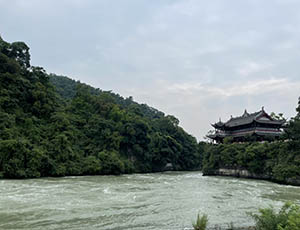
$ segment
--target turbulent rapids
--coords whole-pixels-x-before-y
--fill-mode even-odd
[[[189,229],[198,212],[207,213],[211,224],[225,225],[233,221],[236,226],[246,226],[254,224],[245,212],[255,212],[258,208],[272,206],[279,207],[287,200],[300,201],[300,187],[286,186],[264,181],[242,179],[223,177],[203,177],[201,172],[168,172],[164,173],[123,175],[119,176],[95,176],[35,179],[25,180],[0,180],[0,229],[158,229]]]

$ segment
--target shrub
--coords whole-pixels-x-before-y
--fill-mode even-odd
[[[287,217],[287,222],[286,226],[278,226],[278,230],[300,230],[300,206],[294,204],[290,204]]]
[[[205,230],[207,226],[208,220],[208,218],[206,214],[204,214],[200,217],[199,213],[197,216],[197,220],[195,224],[194,222],[193,225],[194,230]]]
[[[259,214],[251,214],[252,218],[254,218],[254,219],[256,223],[256,229],[259,230],[300,230],[300,208],[298,205],[288,202],[283,205],[283,207],[278,211],[280,212],[276,212],[273,207],[263,209],[259,209]]]

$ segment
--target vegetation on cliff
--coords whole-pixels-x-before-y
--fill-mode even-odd
[[[241,169],[246,169],[252,173],[268,175],[271,179],[280,182],[288,183],[300,179],[300,99],[297,109],[297,115],[289,121],[285,132],[285,136],[281,141],[260,143],[250,141],[242,144],[226,142],[220,145],[213,145],[202,142],[197,144],[196,139],[184,131],[179,125],[178,119],[173,116],[167,115],[145,104],[139,104],[133,101],[132,97],[124,98],[112,92],[100,90],[66,77],[53,74],[48,75],[41,67],[30,66],[30,58],[29,47],[22,42],[7,43],[0,38],[0,178],[26,178],[47,176],[115,174],[137,172],[154,172],[163,170],[167,163],[172,163],[174,170],[185,170],[198,169],[202,166],[204,174],[212,174],[218,168]]]
[[[228,139],[224,144],[214,145],[205,145],[204,149],[203,164],[203,170],[204,174],[213,174],[216,170],[221,168],[234,169],[245,169],[252,173],[259,175],[265,175],[275,181],[283,183],[300,183],[300,98],[299,101],[296,116],[288,122],[284,135],[280,141],[263,143],[259,142],[236,143],[232,143]]]
[[[163,113],[144,104],[138,104],[130,97],[125,99],[117,94],[100,90],[65,77],[46,74],[43,68],[30,66],[29,46],[22,42],[7,43],[0,38],[0,178],[29,178],[33,177],[95,174],[115,174],[137,172],[148,172],[161,171],[167,163],[172,163],[175,170],[186,170],[198,167],[200,159],[196,139],[184,131],[179,125],[179,121],[174,117]]]

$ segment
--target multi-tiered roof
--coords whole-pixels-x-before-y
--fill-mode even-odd
[[[246,139],[246,137],[253,136],[259,136],[258,140],[270,139],[270,137],[277,138],[282,134],[282,126],[285,122],[285,120],[279,120],[272,117],[264,111],[264,107],[260,111],[252,113],[248,113],[246,110],[242,116],[236,117],[232,117],[226,122],[220,121],[211,125],[215,128],[215,133],[208,135],[209,138],[218,142],[222,142],[225,137],[231,137],[235,140],[242,141]]]

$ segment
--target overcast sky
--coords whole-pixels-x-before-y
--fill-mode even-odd
[[[24,41],[30,46],[32,65],[44,67],[48,73],[54,73],[68,76],[104,90],[111,90],[125,97],[132,96],[138,102],[147,104],[179,118],[181,126],[200,141],[211,128],[210,124],[218,121],[220,117],[224,122],[232,116],[241,115],[246,108],[250,112],[259,111],[263,105],[267,112],[283,112],[285,117],[289,118],[295,115],[295,109],[300,92],[300,0],[294,0],[122,0],[0,0],[0,33],[3,39],[9,42]]]

